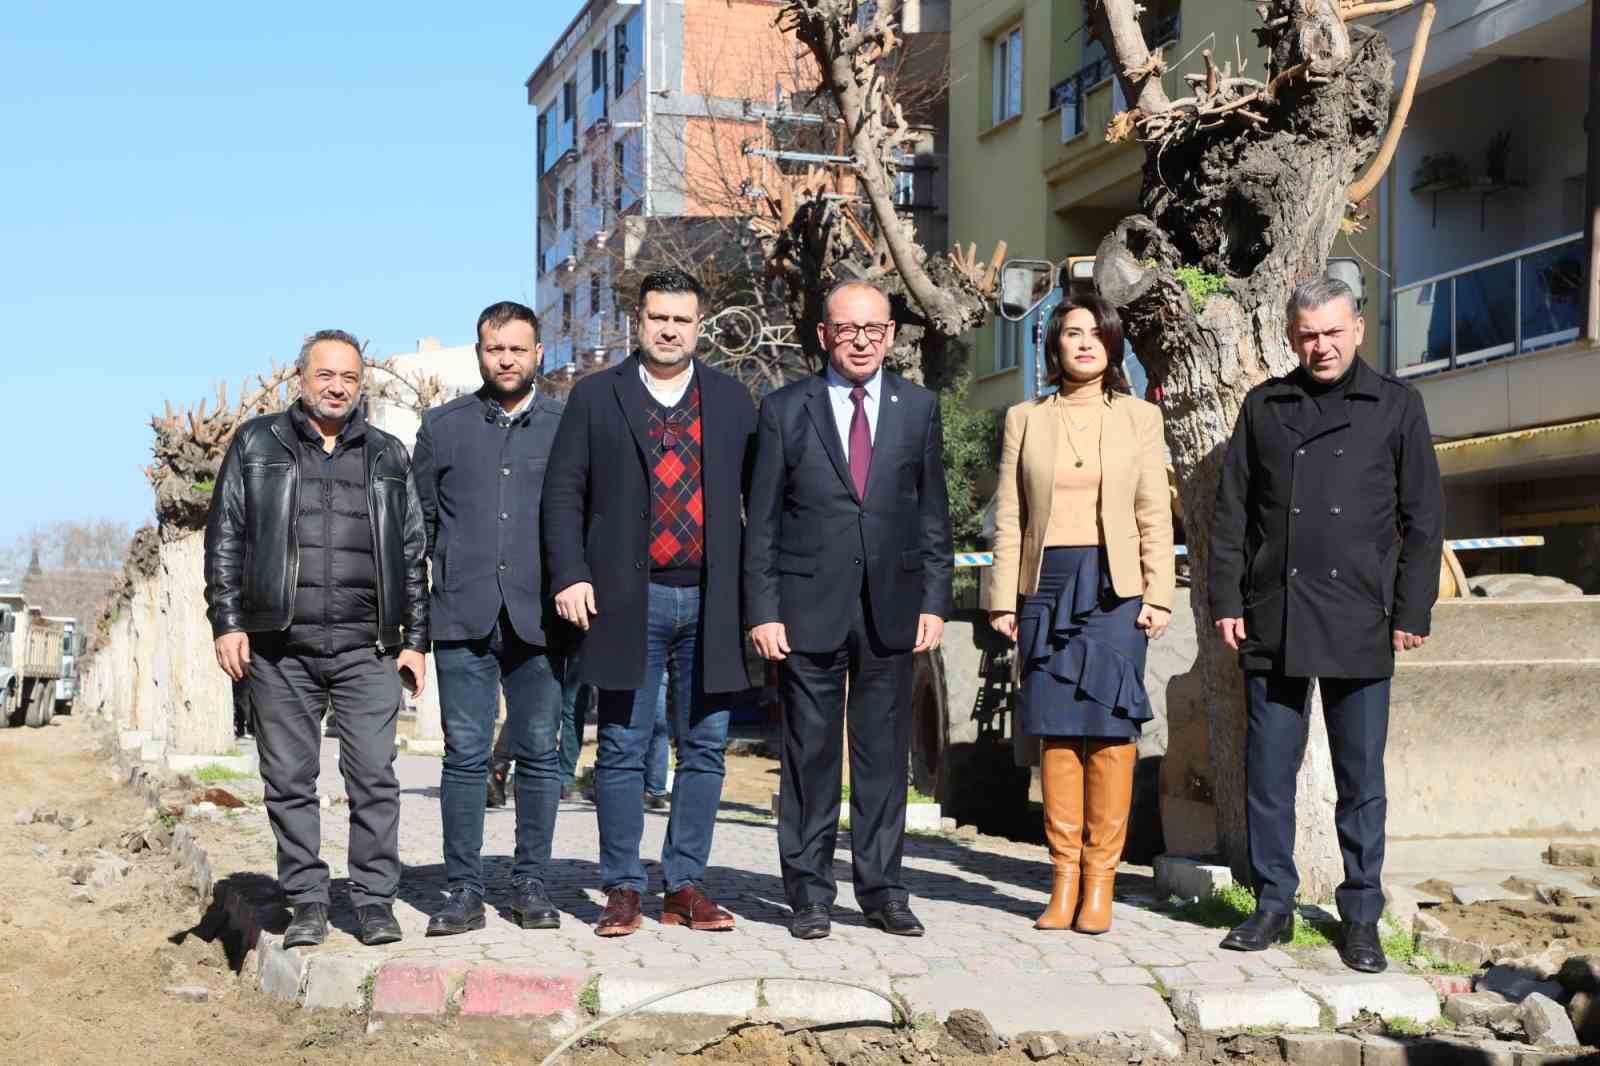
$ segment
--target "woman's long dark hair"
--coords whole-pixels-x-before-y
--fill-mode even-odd
[[[1131,387],[1122,366],[1124,358],[1124,336],[1119,314],[1114,306],[1093,292],[1070,289],[1052,311],[1046,323],[1044,333],[1044,357],[1048,380],[1059,388],[1064,379],[1068,380],[1061,358],[1061,333],[1067,315],[1073,310],[1082,309],[1090,312],[1096,322],[1095,333],[1107,350],[1108,364],[1103,376],[1103,389],[1109,395],[1132,395]]]

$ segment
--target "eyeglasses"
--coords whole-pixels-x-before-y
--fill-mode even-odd
[[[843,343],[853,342],[860,335],[864,335],[870,343],[877,344],[883,341],[894,323],[867,323],[863,324],[830,322],[827,327],[836,341]]]

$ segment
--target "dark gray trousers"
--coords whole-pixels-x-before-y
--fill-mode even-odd
[[[304,655],[274,649],[271,640],[252,639],[252,657],[247,675],[268,815],[276,838],[279,882],[290,903],[329,902],[329,869],[320,856],[320,810],[316,786],[320,768],[321,718],[331,699],[336,734],[340,743],[339,765],[349,798],[350,822],[348,853],[352,902],[357,906],[394,901],[401,872],[398,853],[399,787],[393,766],[401,689],[394,656],[369,647],[328,656]]]

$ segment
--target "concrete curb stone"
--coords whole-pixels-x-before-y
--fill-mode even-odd
[[[1318,979],[1300,981],[1301,988],[1333,1011],[1335,1025],[1342,1025],[1354,1020],[1364,1011],[1390,1020],[1401,1018],[1425,1024],[1439,1017],[1439,1000],[1432,985],[1422,978],[1401,974],[1365,975],[1364,974],[1327,975]]]
[[[1295,1066],[1362,1066],[1362,1045],[1355,1038],[1341,1034],[1316,1033],[1312,1034],[1281,1034],[1278,1039],[1279,1049],[1284,1061]]]
[[[396,1014],[413,1014],[434,1015],[446,1013],[452,1004],[453,997],[460,989],[470,964],[463,961],[422,962],[416,961],[392,961],[379,966],[373,985],[371,1011],[373,1015]]]
[[[514,1017],[535,1017],[569,1014],[577,1010],[579,997],[587,976],[580,972],[538,973],[482,964],[466,972],[459,1007],[462,1015],[490,1015]]]
[[[823,1024],[841,1024],[874,1022],[893,1023],[895,1012],[889,1001],[863,989],[767,976],[761,982],[760,995],[770,1013],[776,1017]],[[889,978],[879,977],[846,977],[891,993],[892,987]]]
[[[599,1013],[609,1015],[627,1009],[653,996],[723,976],[741,979],[707,988],[675,995],[652,1005],[652,1013],[742,1017],[758,1007],[757,977],[733,973],[721,974],[703,969],[688,971],[653,969],[618,968],[600,973],[598,979]]]
[[[310,1009],[359,1010],[365,1008],[365,986],[369,977],[375,973],[381,961],[380,957],[327,953],[319,953],[311,956],[307,962],[304,986],[299,997],[300,1006]]]
[[[1171,1007],[1178,1020],[1187,1026],[1206,1031],[1220,1031],[1253,1027],[1318,1028],[1321,1021],[1321,1009],[1317,1001],[1299,987],[1286,981],[1263,980],[1244,983],[1179,988],[1172,993]]]
[[[265,934],[260,937],[257,946],[258,987],[264,993],[275,998],[294,1002],[299,1000],[305,976],[307,961],[303,952],[297,948],[284,948],[281,935]]]

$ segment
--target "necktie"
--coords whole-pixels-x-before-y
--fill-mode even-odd
[[[864,407],[865,389],[856,385],[850,393],[854,406],[849,435],[849,467],[858,497],[864,500],[866,491],[872,455],[872,442],[870,428]]]

